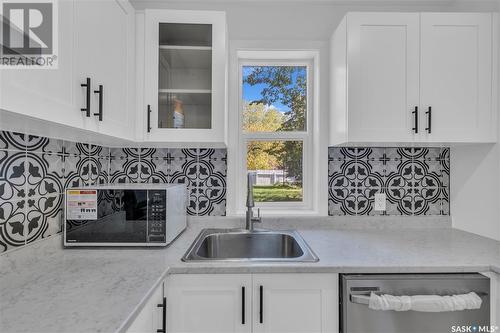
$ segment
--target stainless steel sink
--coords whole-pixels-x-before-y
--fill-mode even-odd
[[[194,261],[270,261],[303,262],[312,262],[319,261],[317,257],[298,233],[297,231],[281,231],[255,230],[251,232],[246,230],[234,229],[203,229],[181,260],[189,262]]]

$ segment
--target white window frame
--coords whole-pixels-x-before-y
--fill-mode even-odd
[[[268,215],[299,214],[303,215],[318,214],[313,201],[318,198],[315,194],[318,188],[313,176],[317,169],[315,165],[315,156],[313,146],[315,139],[314,127],[315,116],[318,111],[318,91],[319,87],[318,74],[318,64],[319,52],[306,50],[238,50],[236,54],[237,74],[237,116],[230,126],[238,127],[233,133],[237,134],[237,149],[235,167],[236,185],[232,187],[231,193],[236,194],[236,211],[230,211],[229,215],[241,215],[245,212],[246,192],[246,181],[247,169],[246,165],[247,147],[247,141],[287,140],[294,141],[298,140],[303,142],[303,158],[302,162],[303,172],[303,200],[299,202],[256,202],[256,206]],[[267,132],[247,133],[243,132],[242,115],[243,102],[242,87],[242,66],[307,66],[307,96],[306,127],[305,131]]]

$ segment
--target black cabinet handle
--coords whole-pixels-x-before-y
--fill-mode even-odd
[[[151,107],[148,103],[147,108],[147,131],[148,133],[151,132],[151,111],[152,113],[151,108]]]
[[[242,325],[245,325],[245,288],[243,285],[242,290]]]
[[[428,110],[426,113],[428,117],[428,127],[425,128],[425,129],[430,135],[432,128],[432,109],[429,105]]]
[[[418,135],[418,125],[419,127],[418,120],[418,106],[415,106],[414,111],[412,113],[414,116],[414,127],[412,129],[416,135],[417,133]]]
[[[163,303],[157,305],[158,308],[162,307],[162,329],[157,329],[157,333],[166,333],[166,297],[163,298]]]
[[[85,87],[86,89],[86,107],[81,109],[82,112],[86,112],[86,116],[89,117],[90,117],[90,99],[91,99],[90,95],[91,91],[91,80],[90,78],[86,78],[86,82],[81,84],[81,87]]]
[[[99,89],[94,91],[94,93],[99,95],[98,113],[94,113],[94,116],[98,116],[99,121],[102,121],[103,119],[103,85],[99,85]]]
[[[260,307],[259,316],[259,321],[262,325],[263,321],[263,287],[262,284],[259,288],[259,303]]]

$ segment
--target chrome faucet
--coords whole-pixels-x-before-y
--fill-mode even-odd
[[[261,223],[262,221],[260,214],[260,208],[258,208],[258,212],[257,217],[254,217],[253,208],[255,207],[253,195],[253,182],[252,178],[253,178],[251,173],[247,173],[247,198],[246,205],[247,209],[246,214],[246,230],[250,231],[251,233],[254,229],[254,223]]]

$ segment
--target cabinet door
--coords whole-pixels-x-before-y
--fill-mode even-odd
[[[224,12],[164,10],[146,10],[145,19],[145,83],[143,123],[145,141],[153,141],[221,143],[225,143],[226,119],[226,27]],[[148,104],[151,112],[148,116]]]
[[[253,276],[253,304],[254,332],[291,333],[338,332],[338,274],[258,274]]]
[[[166,284],[167,296],[167,332],[171,333],[180,332],[217,333],[240,332],[251,332],[252,321],[251,316],[251,275],[216,274],[212,275],[186,275],[178,274],[169,276]]]
[[[123,0],[98,0],[96,1],[77,1],[75,15],[75,51],[76,73],[75,89],[81,105],[85,105],[84,96],[84,88],[80,88],[80,82],[84,81],[86,77],[90,77],[92,86],[91,101],[91,117],[87,119],[87,129],[110,135],[131,139],[132,115],[130,111],[134,109],[131,97],[133,85],[133,63],[134,12],[129,3]],[[99,84],[103,86],[102,122],[95,114],[99,112],[99,96],[93,91],[98,90]]]
[[[58,1],[58,69],[0,69],[0,109],[23,115],[79,128],[84,128],[84,118],[79,109],[81,104],[76,105],[74,85],[75,79],[73,73],[74,64],[73,51],[73,35],[74,1]]]
[[[429,126],[428,115],[423,115],[421,125],[428,141],[465,142],[484,141],[490,139],[495,125],[492,107],[492,18],[491,14],[478,13],[421,13],[421,101],[422,111],[427,112],[431,107],[431,128],[430,132],[424,129]]]
[[[413,140],[415,119],[412,113],[419,102],[419,13],[353,13],[348,15],[347,20],[348,98],[348,131],[349,140],[361,142],[387,142],[392,141],[407,142]]]
[[[157,333],[157,330],[162,329],[163,321],[163,309],[157,305],[163,304],[164,290],[163,284],[161,284],[155,291],[148,301],[129,327],[126,332],[129,333]]]

